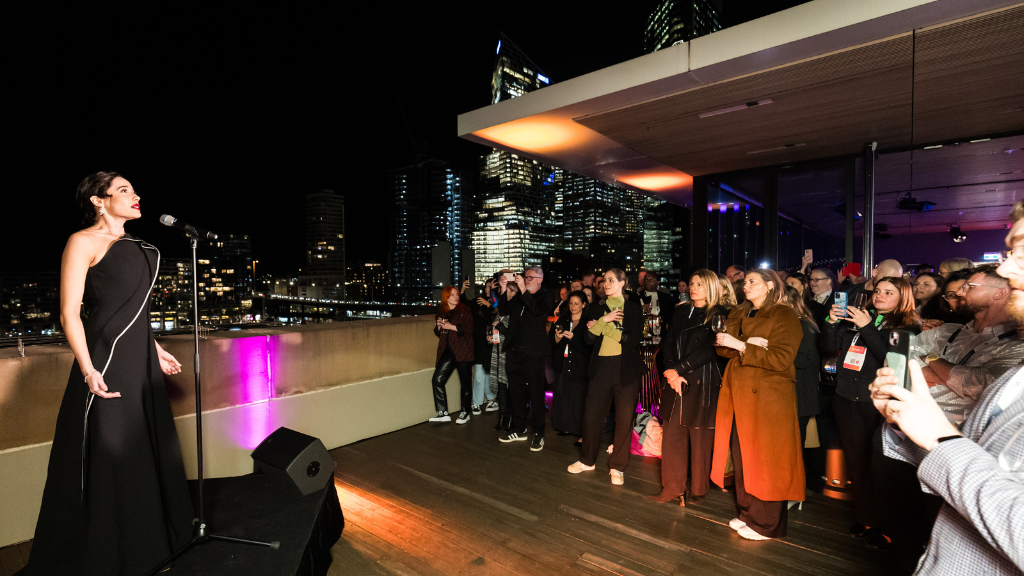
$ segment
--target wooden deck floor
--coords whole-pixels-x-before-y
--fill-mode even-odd
[[[853,522],[850,504],[811,494],[802,511],[790,510],[788,537],[776,541],[752,542],[741,538],[726,525],[735,514],[733,493],[714,489],[702,504],[686,507],[653,503],[645,497],[660,490],[660,460],[631,456],[624,486],[611,486],[603,453],[596,471],[572,476],[564,469],[579,457],[570,437],[559,437],[549,429],[543,452],[531,453],[528,442],[498,443],[495,414],[474,417],[467,425],[426,423],[331,451],[338,464],[336,483],[347,524],[342,538],[334,547],[330,575],[432,576],[462,574],[535,576],[560,574],[637,575],[785,574],[874,575],[896,573],[892,553],[870,549],[845,534]],[[25,564],[31,542],[0,549],[0,576],[8,576]]]
[[[507,575],[588,574],[657,575],[740,574],[895,574],[895,561],[889,552],[870,549],[846,534],[853,520],[850,504],[811,494],[802,511],[790,510],[788,537],[763,543],[744,540],[726,525],[735,515],[734,494],[715,489],[702,504],[686,507],[650,502],[645,496],[660,491],[660,460],[631,456],[624,486],[611,486],[605,456],[599,458],[597,471],[571,476],[565,468],[579,457],[570,437],[559,437],[549,430],[543,452],[530,453],[528,442],[498,443],[493,415],[484,415],[463,426],[427,423],[331,451],[338,464],[336,481],[347,524],[343,535],[333,550],[334,563],[329,574],[408,575],[495,574]]]

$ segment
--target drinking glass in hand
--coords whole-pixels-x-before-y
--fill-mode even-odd
[[[724,333],[727,331],[726,322],[726,317],[722,315],[715,315],[712,319],[711,324],[712,330],[716,333]]]
[[[868,303],[869,303],[869,295],[865,293],[860,293],[855,296],[852,305],[860,310],[865,311]]]

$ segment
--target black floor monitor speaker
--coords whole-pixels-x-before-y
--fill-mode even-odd
[[[282,426],[266,438],[251,454],[254,461],[254,472],[260,472],[296,487],[303,496],[313,493],[323,488],[332,479],[336,464],[321,441],[317,438],[303,434]]]

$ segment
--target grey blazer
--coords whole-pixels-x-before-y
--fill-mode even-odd
[[[945,501],[933,529],[930,543],[918,566],[917,574],[965,575],[970,574],[1001,575],[1024,575],[1024,479],[1018,479],[1001,467],[996,458],[1015,434],[1024,428],[1024,396],[1019,397],[1001,412],[996,401],[1017,374],[1024,371],[1024,365],[1018,365],[987,387],[961,427],[964,438],[943,442],[930,453],[898,435],[887,423],[882,433],[885,455],[918,465],[918,476],[925,491],[941,496]],[[1024,437],[1019,436],[1005,455],[1011,462],[1024,458]]]

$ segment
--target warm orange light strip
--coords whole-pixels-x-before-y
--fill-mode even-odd
[[[603,137],[590,129],[569,119],[552,114],[540,114],[475,131],[473,135],[513,150],[547,156],[550,163],[559,165],[557,158],[572,154],[576,150],[598,145]],[[652,192],[680,191],[692,187],[692,177],[673,168],[661,167],[645,170],[623,170],[623,174],[617,174],[615,168],[611,168],[601,179],[610,176],[620,183],[641,190]]]
[[[660,171],[652,173],[644,173],[628,176],[622,176],[618,177],[618,181],[631,186],[644,190],[656,192],[684,188],[692,185],[693,178],[685,173],[673,171]]]
[[[583,143],[589,136],[589,129],[570,121],[539,117],[530,117],[476,131],[476,135],[507,147],[529,152],[545,153],[568,150]]]

